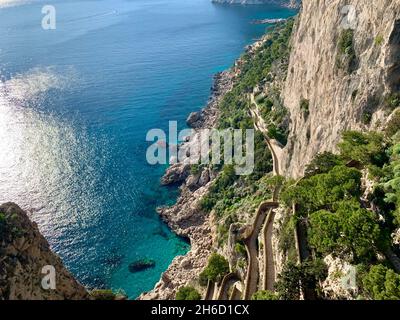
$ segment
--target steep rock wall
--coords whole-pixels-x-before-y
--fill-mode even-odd
[[[381,0],[377,1],[361,0],[303,0],[302,7],[292,38],[292,47],[286,83],[281,96],[290,113],[290,130],[289,141],[281,161],[281,172],[288,176],[297,177],[302,175],[306,166],[318,152],[334,151],[343,131],[350,129],[381,129],[388,117],[388,111],[384,107],[384,97],[390,93],[400,89],[400,0]],[[345,69],[338,63],[342,58],[340,43],[345,30],[349,25],[353,31],[353,48],[355,55],[351,68]]]
[[[36,224],[31,222],[26,213],[13,203],[8,203],[0,206],[0,300],[73,300],[88,299],[89,297],[85,288],[74,279],[72,275],[64,266],[60,258],[52,252],[47,241],[40,233]],[[42,274],[42,268],[49,265],[55,267],[55,289],[43,289],[41,284],[43,277],[47,274]]]

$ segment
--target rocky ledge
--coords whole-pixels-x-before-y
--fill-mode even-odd
[[[211,169],[205,168],[193,174],[190,170],[191,166],[186,163],[179,163],[171,166],[166,172],[162,180],[163,185],[183,182],[180,188],[181,193],[175,205],[158,209],[159,214],[175,233],[189,240],[191,245],[191,250],[184,256],[179,256],[174,259],[168,268],[162,275],[160,280],[150,292],[142,294],[139,298],[144,300],[153,299],[175,299],[177,288],[195,282],[199,274],[205,267],[212,248],[213,240],[213,224],[209,215],[200,209],[200,200],[207,192],[216,175]],[[194,130],[194,135],[198,134],[198,129],[215,127],[218,117],[218,105],[223,96],[232,88],[235,75],[233,71],[229,70],[215,75],[212,93],[206,107],[200,111],[189,115],[187,122]],[[193,138],[182,144],[179,148],[188,148]]]
[[[85,288],[75,280],[71,273],[65,268],[60,258],[52,252],[47,241],[40,233],[36,224],[30,220],[25,212],[15,204],[11,203],[0,205],[0,300],[77,300],[88,299],[89,296]],[[42,274],[42,268],[46,266],[53,266],[55,270],[55,289],[43,289],[41,283],[46,274]]]

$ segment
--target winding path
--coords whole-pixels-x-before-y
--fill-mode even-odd
[[[228,300],[228,292],[229,288],[233,286],[236,282],[240,280],[237,274],[235,273],[228,273],[223,279],[221,283],[220,289],[217,298],[217,300]]]
[[[244,241],[248,258],[248,266],[246,274],[245,285],[243,296],[243,300],[248,300],[257,291],[260,275],[258,256],[259,245],[258,244],[258,237],[261,231],[264,245],[263,253],[264,257],[264,267],[263,272],[264,276],[262,284],[263,289],[273,290],[275,279],[275,268],[273,259],[272,236],[273,225],[275,214],[274,210],[280,206],[277,201],[279,192],[279,186],[274,189],[272,200],[261,203],[257,211],[252,227],[250,235]],[[283,148],[281,144],[277,141],[268,137],[268,130],[265,122],[261,117],[259,108],[254,98],[254,94],[250,94],[249,109],[254,121],[254,127],[264,134],[267,145],[271,153],[273,161],[273,172],[274,176],[279,176],[280,172],[279,159],[282,153]],[[229,289],[237,280],[235,274],[228,274],[222,281],[220,290],[218,296],[218,300],[223,300],[227,299]],[[205,299],[209,300],[213,298],[215,289],[211,287],[209,282]]]
[[[215,289],[215,283],[211,281],[208,281],[206,292],[204,300],[213,300]]]
[[[275,216],[274,210],[270,210],[267,217],[267,220],[262,231],[263,239],[263,255],[264,259],[263,268],[263,276],[262,289],[265,290],[273,291],[276,279],[274,259],[272,241],[271,241],[273,229],[273,223]]]
[[[260,109],[258,105],[255,100],[253,92],[250,96],[250,112],[255,122],[255,126],[258,130],[264,134],[266,141],[267,145],[271,152],[273,161],[273,174],[279,176],[281,171],[280,169],[279,160],[281,158],[283,151],[283,147],[278,141],[274,139],[270,139],[268,135],[268,129],[266,124],[260,113]],[[254,108],[252,107],[254,104]]]
[[[258,236],[261,230],[266,217],[268,213],[279,206],[279,203],[274,201],[270,201],[262,203],[259,207],[252,227],[252,231],[248,237],[244,241],[248,257],[248,265],[245,283],[244,296],[244,300],[249,300],[253,294],[257,291],[259,276],[258,251]]]

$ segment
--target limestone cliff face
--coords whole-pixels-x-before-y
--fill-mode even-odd
[[[67,299],[72,300],[88,299],[88,294],[85,288],[77,282],[64,266],[60,258],[55,254],[51,250],[48,243],[40,233],[36,224],[31,222],[26,213],[15,204],[9,203],[0,206],[0,300],[60,300]],[[41,283],[43,278],[46,274],[42,274],[42,268],[49,265],[54,266],[56,278],[56,289],[43,290]]]
[[[400,0],[381,0],[377,1],[363,0],[302,0],[302,9],[292,39],[292,47],[286,83],[282,93],[282,98],[290,113],[290,136],[281,161],[281,171],[288,176],[298,177],[302,175],[305,167],[317,152],[334,151],[343,131],[350,129],[380,129],[386,121],[390,112],[384,110],[384,96],[400,90]],[[347,27],[354,30],[347,33],[353,37],[352,48],[343,50],[340,43]],[[352,55],[352,61],[347,68],[340,64],[345,54]]]

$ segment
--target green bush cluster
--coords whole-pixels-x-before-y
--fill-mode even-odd
[[[389,94],[385,99],[385,101],[386,107],[392,110],[396,109],[396,108],[400,107],[400,93],[391,93],[393,94]]]
[[[296,186],[287,187],[281,194],[281,200],[289,206],[293,203],[296,203],[298,207],[298,214],[302,216],[306,216],[310,213],[325,209],[326,210],[332,210],[338,202],[345,200],[349,200],[353,198],[358,198],[360,194],[361,174],[358,170],[341,165],[335,167],[327,173],[316,175],[306,179],[301,180]]]
[[[314,158],[306,167],[304,176],[307,178],[318,174],[327,173],[331,170],[336,166],[341,165],[345,164],[344,163],[343,159],[341,157],[330,152],[326,152],[322,153],[318,153]]]
[[[384,168],[389,159],[388,154],[388,143],[382,135],[374,132],[364,133],[353,131],[343,133],[342,141],[339,145],[340,155],[334,155],[330,153],[318,154],[315,158],[307,167],[305,177],[297,184],[285,188],[281,195],[281,199],[289,206],[293,203],[297,204],[297,215],[307,219],[308,223],[308,235],[309,245],[319,254],[323,256],[330,254],[345,256],[357,261],[368,261],[375,258],[377,252],[385,250],[389,242],[386,227],[381,226],[377,214],[371,211],[362,208],[360,204],[361,188],[361,173],[358,169],[349,167],[344,164],[351,160],[355,160],[364,165],[385,172],[391,171]],[[391,183],[389,179],[384,186],[385,191],[391,186],[396,186],[396,182]],[[398,197],[391,197],[392,201],[396,201]],[[387,199],[391,194],[386,194]]]
[[[400,110],[397,110],[392,116],[387,125],[385,129],[385,132],[388,137],[393,137],[400,129]]]
[[[347,160],[355,160],[365,165],[370,164],[381,166],[387,162],[388,158],[386,152],[387,142],[382,134],[376,132],[372,132],[364,133],[356,131],[348,131],[343,133],[342,142],[338,144],[340,151],[342,157]]]
[[[213,253],[210,257],[208,261],[208,265],[207,266],[200,275],[200,284],[204,284],[208,282],[206,281],[217,282],[221,281],[224,276],[229,273],[229,264],[227,260],[222,256],[216,253]]]
[[[392,246],[390,235],[400,223],[400,135],[397,131],[399,121],[394,117],[389,139],[379,133],[373,132],[363,133],[355,131],[344,132],[339,146],[340,154],[324,153],[318,154],[307,167],[304,178],[295,183],[287,184],[281,194],[281,200],[290,208],[294,202],[297,209],[295,218],[300,219],[306,223],[308,243],[316,256],[321,258],[330,254],[340,257],[352,263],[361,263],[365,265],[376,263],[378,256]],[[399,291],[399,281],[394,271],[387,267],[378,266],[365,273],[360,282],[365,296],[372,299],[397,299]],[[290,260],[280,278],[277,288],[279,295],[282,299],[298,299],[299,280],[303,276],[295,266],[295,262]],[[361,166],[367,168],[377,183],[374,191],[368,199],[378,210],[367,210],[361,202]]]
[[[374,300],[400,300],[400,275],[385,266],[380,264],[378,265],[372,266],[370,270],[362,279],[363,290],[367,297]]]
[[[400,142],[393,145],[389,150],[390,154],[390,160],[388,164],[384,166],[384,168],[382,171],[381,183],[380,185],[384,192],[384,201],[389,204],[393,204],[396,209],[390,212],[393,216],[395,225],[400,225]]]
[[[309,114],[309,109],[310,101],[307,99],[302,98],[300,101],[300,109],[303,113],[304,117],[307,118]]]
[[[278,277],[278,280],[275,286],[278,297],[283,300],[299,300],[301,291],[307,288],[313,288],[317,289],[318,283],[327,277],[327,268],[323,261],[319,259],[313,260],[315,261],[308,260],[299,265],[293,262],[287,263]]]
[[[194,287],[190,286],[183,286],[185,287],[180,287],[176,294],[176,300],[201,300],[201,296],[200,294]]]
[[[311,247],[316,249],[316,251],[323,255],[333,254],[336,255],[350,255],[354,261],[370,261],[376,255],[377,249],[385,246],[379,223],[378,216],[373,212],[361,208],[359,202],[354,199],[350,201],[344,201],[337,204],[337,210],[334,212],[323,210],[312,213],[309,220],[310,225],[309,230],[309,243]]]
[[[246,256],[247,252],[245,246],[244,247],[243,243],[238,242],[235,244],[235,248],[234,248],[236,253],[241,255]]]
[[[339,37],[338,46],[338,50],[339,52],[337,60],[337,66],[340,68],[350,72],[354,71],[357,57],[354,46],[354,30],[350,29],[347,29],[342,31]]]
[[[279,300],[279,295],[271,291],[266,290],[262,290],[260,291],[255,292],[251,298],[251,300]]]
[[[378,35],[377,37],[376,35],[375,41],[374,41],[377,46],[381,46],[382,45],[384,41],[384,37],[382,35]]]
[[[0,242],[3,241],[12,241],[12,239],[20,237],[24,232],[24,231],[19,225],[18,221],[16,220],[17,216],[16,214],[11,212],[12,213],[1,212],[0,210]]]

